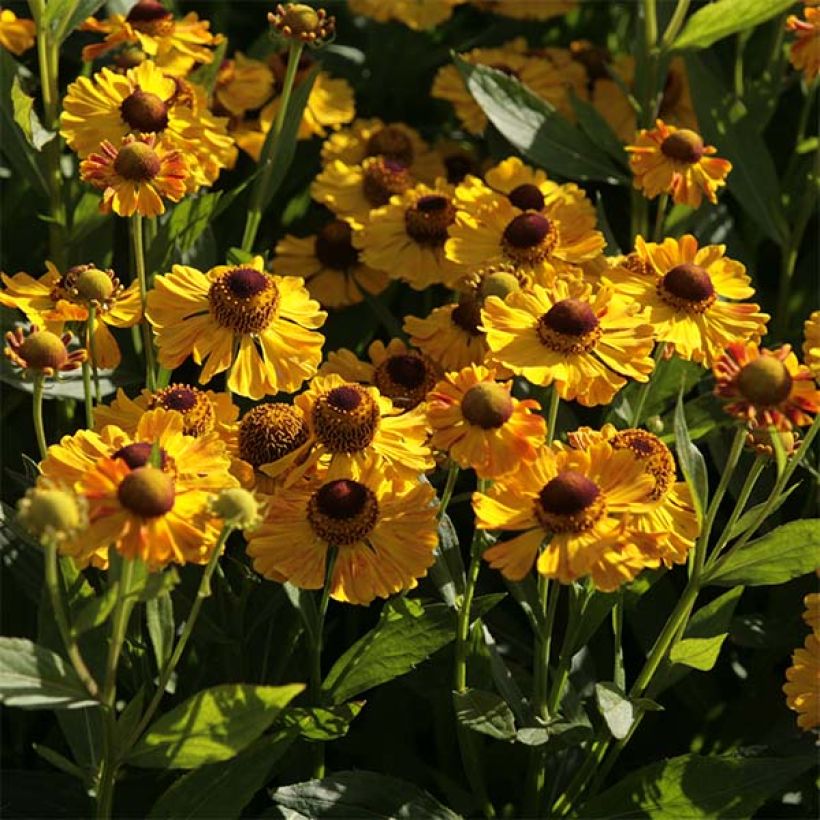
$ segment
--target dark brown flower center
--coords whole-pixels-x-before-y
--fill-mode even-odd
[[[363,510],[368,498],[368,488],[356,481],[345,479],[338,479],[330,482],[322,486],[316,494],[316,506],[321,513],[335,519],[348,519],[357,515]]]
[[[572,336],[583,336],[598,327],[599,322],[589,303],[579,299],[569,298],[558,302],[545,313],[539,321],[555,332]]]
[[[528,183],[524,183],[513,189],[508,195],[509,201],[516,207],[524,211],[539,211],[543,210],[545,203],[544,197],[541,191],[536,185]]]
[[[389,356],[383,360],[374,371],[373,381],[381,394],[391,399],[395,405],[407,409],[417,406],[426,396],[437,380],[437,371],[432,363],[419,353],[411,352]]]
[[[117,493],[118,499],[121,505],[141,518],[155,518],[166,514],[173,508],[175,500],[175,490],[173,477],[161,470],[151,466],[143,466],[135,469],[123,479],[119,486]]]
[[[176,387],[165,393],[162,399],[162,403],[165,408],[179,411],[183,413],[192,409],[197,404],[197,394],[192,388],[186,387]]]
[[[661,144],[660,150],[663,154],[671,159],[688,164],[693,164],[699,161],[704,154],[704,143],[698,134],[688,129],[680,129],[667,136]]]
[[[338,270],[348,270],[356,265],[359,257],[357,249],[352,245],[352,230],[349,224],[344,220],[336,219],[323,226],[318,232],[315,242],[315,253],[317,258],[323,266]]]
[[[446,241],[448,228],[455,220],[455,208],[448,197],[440,195],[423,195],[405,212],[405,226],[407,234],[419,244],[438,246]]]
[[[461,410],[464,417],[469,423],[487,430],[501,427],[512,415],[514,407],[509,391],[501,385],[493,382],[483,382],[475,385],[467,390],[461,402]]]
[[[738,376],[737,383],[738,388],[744,397],[753,404],[764,406],[775,406],[786,400],[791,393],[793,384],[792,376],[782,361],[775,356],[767,355],[762,355],[744,366]]]
[[[327,400],[330,406],[340,410],[351,411],[359,407],[363,400],[364,396],[362,392],[351,386],[342,386],[331,390],[327,393]]]
[[[132,142],[121,147],[113,164],[114,169],[117,174],[127,180],[135,182],[145,182],[155,178],[161,169],[161,160],[154,150],[147,144],[140,142]]]
[[[466,295],[461,297],[458,304],[453,310],[451,314],[451,320],[454,324],[473,336],[481,336],[482,332],[478,329],[481,322],[481,305],[479,301],[471,296]]]
[[[504,240],[515,248],[528,249],[538,246],[547,236],[551,228],[550,220],[538,213],[525,213],[514,217],[504,230]]]
[[[244,268],[240,267],[233,270],[227,275],[226,284],[232,294],[238,298],[247,299],[265,290],[269,285],[269,277],[257,270],[252,268]]]
[[[378,504],[375,494],[365,485],[350,479],[338,479],[322,485],[312,496],[308,503],[307,516],[310,524],[318,536],[329,544],[337,546],[345,546],[353,544],[367,537],[373,529],[378,519]]]
[[[396,126],[388,125],[371,135],[366,144],[366,156],[382,156],[399,162],[408,167],[412,164],[414,157],[413,145],[409,137],[403,130]]]
[[[709,299],[715,294],[714,287],[707,271],[700,266],[690,263],[685,263],[674,267],[665,274],[662,280],[662,287],[673,296],[686,301],[694,303]]]
[[[406,354],[402,355],[392,356],[386,360],[386,370],[393,381],[409,389],[418,388],[426,379],[426,368],[420,357],[415,355]]]
[[[309,432],[307,422],[301,413],[293,407],[282,403],[267,403],[255,407],[245,414],[240,422],[238,431],[239,457],[257,469],[260,465],[275,462],[300,447],[308,440]]]
[[[183,431],[184,435],[199,436],[211,431],[214,427],[216,421],[214,408],[207,395],[202,391],[185,385],[175,384],[157,391],[151,398],[149,402],[149,408],[161,407],[167,410],[175,410],[183,415]]]
[[[211,286],[209,292],[209,303],[213,316],[220,325],[241,334],[258,333],[267,328],[275,317],[279,303],[279,293],[274,277],[250,267],[238,267],[230,270],[220,276]]]
[[[460,182],[469,174],[476,174],[480,171],[478,164],[472,157],[465,153],[454,153],[443,158],[447,176],[447,181],[452,184],[456,184]]]
[[[123,101],[120,107],[120,113],[123,120],[132,130],[144,133],[157,133],[168,127],[168,109],[166,104],[161,98],[154,94],[137,88]]]
[[[412,177],[406,165],[396,160],[382,157],[375,157],[367,159],[363,164],[364,174],[362,185],[365,197],[373,207],[380,207],[387,204],[393,195],[400,194],[409,189],[413,183]]]
[[[572,516],[582,512],[591,506],[600,495],[600,489],[594,482],[579,472],[571,470],[567,470],[562,472],[546,484],[539,493],[539,503],[548,514]]]
[[[607,66],[611,61],[611,56],[609,52],[606,48],[594,45],[590,43],[579,43],[570,45],[572,58],[583,65],[590,81],[609,78],[609,74],[607,70]]]
[[[377,403],[367,391],[359,385],[348,384],[334,388],[318,397],[312,409],[312,419],[315,432],[317,437],[331,453],[349,453],[361,451],[371,444],[377,431],[380,419],[380,411]]]
[[[644,430],[637,428],[630,428],[619,432],[609,441],[614,449],[628,449],[638,457],[644,464],[645,469],[654,477],[655,484],[649,496],[650,500],[655,501],[665,496],[675,482],[676,469],[674,458],[668,447],[656,436]]]
[[[137,442],[132,444],[124,446],[113,453],[111,457],[114,459],[122,459],[132,470],[149,465],[154,445],[150,442]],[[159,448],[160,468],[164,470],[168,465],[168,455],[164,449]]]
[[[170,11],[161,3],[156,0],[139,0],[130,10],[126,18],[127,21],[132,24],[150,23],[172,16]]]

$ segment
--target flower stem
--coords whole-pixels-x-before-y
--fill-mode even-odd
[[[690,0],[678,0],[676,7],[670,19],[661,41],[661,48],[666,51],[675,40],[684,20],[690,4]]]
[[[278,141],[282,131],[303,47],[302,42],[292,42],[289,49],[288,62],[281,95],[279,109],[271,133],[267,136],[260,160],[262,172],[256,181],[253,188],[241,246],[243,251],[250,252],[254,244],[261,222],[264,205],[263,200],[267,191],[278,148]]]
[[[442,493],[437,516],[440,520],[445,515],[453,494],[454,489],[456,484],[459,472],[459,467],[457,463],[451,460],[449,464],[446,480]]]
[[[557,432],[556,428],[560,398],[556,387],[553,383],[551,390],[546,420],[547,430],[546,428],[547,444],[551,443],[556,437]]]
[[[734,508],[720,538],[714,548],[709,558],[710,562],[716,560],[722,550],[730,539],[732,530],[742,514],[760,474],[767,464],[767,457],[758,455],[745,479]]]
[[[652,237],[652,242],[659,242],[661,239],[668,205],[669,197],[668,193],[662,193],[658,199],[656,214]]]
[[[42,408],[45,377],[42,373],[38,373],[34,376],[33,385],[33,393],[32,416],[39,450],[41,459],[46,458],[48,446],[44,428]]]
[[[151,328],[146,316],[147,300],[147,279],[145,263],[142,221],[142,214],[135,213],[130,218],[129,225],[134,261],[139,283],[142,306],[141,328],[146,366],[146,383],[149,390],[154,391],[156,387],[154,352]]]
[[[631,422],[631,427],[637,427],[642,419],[645,406],[652,387],[652,378],[650,377],[640,387],[636,403]],[[654,352],[655,368],[653,371],[653,376],[656,371],[663,356],[665,346],[661,343],[657,344]]]
[[[96,353],[94,339],[95,334],[96,312],[96,306],[92,304],[88,306],[87,333],[87,348],[91,363],[91,367],[93,375],[96,403],[101,404],[101,394]]]

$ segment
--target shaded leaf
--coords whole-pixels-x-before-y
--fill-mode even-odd
[[[167,591],[160,595],[149,599],[146,604],[146,619],[148,631],[158,670],[162,669],[171,655],[173,649],[175,630],[172,599]]]
[[[460,723],[477,732],[502,740],[513,740],[516,735],[515,720],[512,712],[504,699],[497,694],[476,689],[468,689],[463,692],[453,692],[453,700],[457,719]]]
[[[81,607],[74,619],[72,626],[74,633],[79,635],[104,623],[115,606],[117,601],[119,588],[118,584],[112,584],[100,595],[92,598]]]
[[[283,725],[297,729],[302,737],[311,741],[327,741],[337,739],[346,735],[352,722],[360,712],[366,701],[351,701],[351,702],[329,707],[313,707],[295,708],[288,710],[283,719]]]
[[[708,480],[706,462],[701,452],[692,442],[687,427],[683,402],[683,387],[679,393],[674,418],[675,446],[679,463],[685,479],[691,491],[699,521],[702,522],[708,502]]]
[[[61,44],[87,17],[94,15],[106,0],[49,0],[45,7],[45,13],[42,20],[37,24],[47,26],[50,30],[53,42],[57,45]]]
[[[626,737],[635,719],[636,714],[634,705],[620,688],[609,682],[600,682],[595,685],[595,691],[596,701],[600,712],[613,737],[620,740]]]
[[[23,91],[20,83],[19,76],[14,76],[11,91],[11,97],[14,115],[14,120],[22,130],[28,142],[36,151],[40,151],[44,145],[54,138],[56,134],[44,128],[34,108],[34,99]]]

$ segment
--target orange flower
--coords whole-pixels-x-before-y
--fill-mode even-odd
[[[789,57],[791,63],[797,70],[802,70],[807,83],[812,81],[820,72],[820,7],[812,7],[808,5],[804,8],[805,21],[791,14],[786,21],[786,28],[797,36],[791,46]]]

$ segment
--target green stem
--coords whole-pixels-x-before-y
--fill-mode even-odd
[[[646,75],[643,81],[643,92],[641,96],[641,126],[646,127],[651,126],[654,117],[657,77],[657,41],[658,35],[656,5],[656,0],[642,0],[644,27],[644,37],[643,46],[646,68]]]
[[[632,417],[631,424],[632,427],[637,427],[642,419],[645,406],[651,390],[653,380],[650,376],[640,387]],[[652,375],[654,375],[663,359],[665,345],[662,343],[657,343],[654,353],[655,367]]]
[[[141,329],[146,366],[146,383],[149,390],[154,391],[156,386],[153,339],[151,328],[146,315],[147,305],[147,277],[146,273],[142,221],[142,214],[134,213],[130,218],[129,227],[135,267],[139,283],[143,315],[141,321]]]
[[[634,241],[637,236],[647,237],[648,231],[648,201],[639,190],[632,189],[630,193],[631,206],[630,211],[631,224],[630,229],[632,242],[634,248]]]
[[[250,252],[255,241],[261,221],[264,204],[263,200],[269,185],[269,181],[275,162],[279,138],[281,134],[295,79],[303,47],[302,42],[295,42],[290,45],[286,72],[280,99],[280,105],[271,133],[267,138],[260,161],[263,171],[254,184],[241,245],[243,251]]]
[[[717,558],[731,537],[731,531],[745,510],[746,505],[760,474],[768,462],[766,456],[758,455],[755,460],[746,478],[739,494],[734,508],[720,538],[716,544],[709,558],[710,563]]]
[[[662,237],[663,230],[669,198],[668,193],[662,193],[658,199],[656,214],[652,237],[652,242],[659,242]]]
[[[97,404],[101,404],[101,394],[96,353],[94,339],[95,334],[96,312],[96,306],[92,304],[88,306],[87,333],[87,347],[91,362],[95,391],[95,395]]]
[[[690,4],[690,0],[678,0],[676,7],[666,29],[661,41],[661,49],[666,50],[671,46],[681,28]]]
[[[734,93],[735,97],[739,100],[743,98],[744,94],[744,54],[746,42],[746,38],[742,32],[736,36],[736,45],[733,75]]]
[[[451,460],[449,464],[448,471],[444,488],[443,488],[437,516],[440,520],[445,515],[449,506],[457,480],[459,472],[459,467],[457,463]]]
[[[546,421],[547,428],[546,433],[546,439],[547,445],[556,438],[556,428],[560,399],[558,392],[554,384],[551,389],[547,414]]]
[[[553,678],[547,705],[547,710],[550,716],[556,715],[564,687],[568,679],[572,658],[571,648],[573,644],[577,628],[570,631],[569,624],[576,623],[576,618],[580,618],[584,608],[584,603],[580,601],[577,591],[574,587],[569,586],[569,608],[568,627],[565,631],[558,657],[558,664]]]
[[[42,373],[37,373],[34,377],[33,383],[32,414],[37,441],[41,459],[46,459],[48,446],[43,421],[43,396],[45,377]]]
[[[322,692],[322,675],[321,660],[324,641],[323,637],[325,620],[328,607],[338,549],[334,546],[328,546],[327,562],[325,579],[320,598],[318,610],[318,620],[315,639],[311,648],[310,688],[312,701],[315,706],[321,706],[323,701]],[[322,779],[325,775],[325,743],[318,742],[313,745],[314,760],[313,765],[313,779]]]

